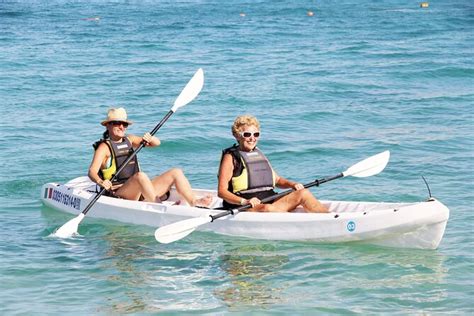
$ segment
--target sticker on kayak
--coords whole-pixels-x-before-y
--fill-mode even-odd
[[[69,207],[71,207],[75,209],[80,210],[81,199],[62,192],[51,188],[46,188],[44,194],[44,198],[46,199],[50,199],[57,202],[61,203]]]
[[[351,232],[355,231],[356,227],[356,225],[354,221],[349,221],[347,224],[347,229],[350,233]]]

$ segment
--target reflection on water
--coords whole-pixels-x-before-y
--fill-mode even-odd
[[[140,265],[140,261],[145,261],[154,255],[144,243],[144,237],[130,236],[130,230],[115,226],[112,233],[108,228],[109,233],[103,236],[103,240],[107,243],[107,247],[104,247],[105,252],[102,259],[103,270],[107,271],[106,276],[107,281],[111,282],[116,288],[120,289],[121,295],[116,295],[113,293],[107,297],[108,304],[102,312],[111,313],[137,313],[144,312],[151,313],[160,311],[162,309],[152,304],[153,298],[146,289],[147,286],[153,278],[153,270],[149,270]]]
[[[60,241],[73,256],[81,255],[81,259],[77,269],[87,270],[87,277],[91,279],[89,284],[104,303],[98,309],[98,313],[115,314],[149,312],[156,312],[161,310],[150,303],[151,299],[145,290],[146,284],[153,276],[151,272],[144,269],[139,264],[140,260],[153,256],[143,243],[143,237],[131,236],[128,227],[112,226],[107,226],[107,233],[100,236],[91,235],[89,230],[97,230],[105,227],[88,223],[83,226],[88,232],[85,237],[66,239]]]
[[[283,306],[304,311],[328,311],[381,313],[380,307],[389,305],[408,314],[423,312],[428,313],[435,311],[434,306],[445,306],[449,300],[449,272],[445,263],[447,259],[441,251],[388,248],[357,244],[322,244],[262,241],[224,237],[209,233],[196,232],[188,238],[165,246],[155,242],[150,228],[136,226],[107,224],[103,221],[87,219],[81,224],[80,231],[83,236],[65,240],[58,240],[46,237],[50,232],[42,232],[52,251],[52,262],[64,267],[61,283],[79,286],[79,297],[92,299],[85,293],[95,292],[93,306],[101,306],[96,312],[108,314],[173,312],[178,311],[205,311],[209,312],[240,311],[250,308],[264,311]],[[45,212],[49,227],[56,227],[69,218]],[[372,300],[383,305],[373,307],[353,303]]]
[[[170,247],[163,247],[157,243],[151,234],[138,234],[136,229],[131,231],[130,227],[112,227],[113,232],[102,237],[107,244],[102,263],[103,270],[108,272],[106,278],[120,291],[120,295],[113,294],[108,296],[109,305],[103,310],[108,313],[149,313],[191,310],[212,309],[218,306],[217,301],[212,297],[212,292],[205,289],[216,276],[212,271],[212,261],[210,255],[206,250],[202,252],[192,244],[176,244]],[[110,226],[107,231],[111,231]]]
[[[348,312],[353,312],[349,306],[354,303],[346,300],[358,297],[362,300],[372,298],[402,306],[409,305],[405,311],[428,310],[432,304],[448,299],[448,295],[445,285],[448,269],[444,266],[445,256],[435,251],[406,250],[354,244],[322,245],[299,243],[279,243],[267,244],[260,242],[255,245],[245,245],[238,247],[227,247],[224,254],[219,257],[222,270],[226,272],[229,280],[214,292],[227,306],[236,309],[245,306],[268,308],[276,304],[287,304],[312,308],[338,308],[346,306]]]
[[[361,267],[371,272],[366,275],[369,281],[378,277],[384,277],[384,286],[392,286],[396,287],[408,284],[425,283],[439,283],[443,282],[447,272],[447,268],[443,265],[445,258],[441,253],[431,250],[403,249],[396,249],[372,246],[358,245],[347,245],[352,253],[348,256],[347,252],[348,248],[344,247],[334,249],[333,253],[337,259],[345,261],[356,269]],[[385,271],[371,268],[380,265]],[[384,274],[377,274],[380,272]]]
[[[290,286],[292,290],[288,292],[290,300],[308,304],[308,300],[319,301],[325,300],[329,307],[335,301],[345,302],[349,307],[353,302],[354,298],[365,299],[376,299],[382,301],[389,301],[398,306],[409,306],[406,311],[412,312],[429,308],[433,302],[440,302],[448,298],[448,293],[445,286],[448,269],[444,266],[445,256],[436,251],[429,250],[397,249],[354,244],[345,244],[341,245],[295,245],[285,251],[289,256],[290,260],[299,263],[288,265],[290,272],[295,277]],[[309,293],[313,289],[324,289],[324,295],[320,295]],[[306,294],[306,302],[301,302],[302,294]],[[327,296],[335,298],[328,301]]]
[[[213,293],[230,307],[242,305],[252,305],[262,307],[283,302],[283,293],[284,289],[275,280],[282,268],[288,261],[288,257],[284,255],[275,254],[274,247],[270,247],[264,245],[243,246],[231,249],[219,257],[220,267],[228,274],[229,282],[226,283],[223,288],[218,289]]]
[[[81,288],[96,292],[95,299],[101,302],[99,312],[109,314],[138,313],[151,313],[176,310],[211,309],[216,307],[216,300],[210,291],[203,291],[203,284],[217,276],[210,271],[210,252],[186,243],[176,243],[167,247],[157,243],[153,237],[153,230],[149,228],[90,218],[86,218],[79,227],[80,236],[68,239],[59,239],[46,237],[71,216],[43,207],[43,217],[49,227],[42,234],[46,240],[52,240],[61,244],[59,260],[64,261],[68,258],[74,258],[73,267],[87,281],[81,283]]]

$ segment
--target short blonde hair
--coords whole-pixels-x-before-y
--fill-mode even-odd
[[[254,126],[258,128],[260,131],[260,124],[258,120],[254,116],[248,115],[241,115],[243,116],[238,116],[235,120],[232,126],[232,134],[236,137],[237,137],[243,126]]]

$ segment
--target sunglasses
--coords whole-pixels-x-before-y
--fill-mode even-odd
[[[126,129],[129,125],[129,123],[121,121],[111,121],[108,123],[114,126],[118,126],[123,125]]]
[[[254,138],[258,138],[260,136],[260,132],[252,132],[254,133],[247,131],[243,131],[245,132],[240,132],[240,135],[245,138],[249,138],[253,135]]]

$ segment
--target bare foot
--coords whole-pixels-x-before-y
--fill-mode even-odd
[[[209,207],[211,204],[213,200],[212,195],[209,194],[204,197],[199,198],[195,200],[194,205],[194,206],[203,207]]]

